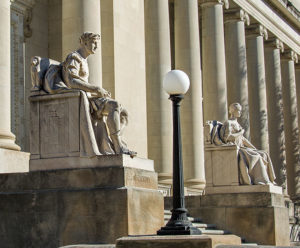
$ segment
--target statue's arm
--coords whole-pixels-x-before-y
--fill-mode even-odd
[[[224,135],[223,140],[227,143],[232,142],[234,143],[238,137],[243,136],[244,132],[244,129],[242,129],[238,132],[233,132],[233,129],[230,123],[231,122],[226,121],[224,124]]]
[[[255,147],[247,138],[243,137],[243,145],[246,147],[252,148],[253,149],[257,149]]]
[[[104,89],[100,87],[91,84],[85,81],[79,76],[80,66],[80,60],[76,59],[76,57],[72,57],[71,59],[64,64],[64,67],[65,79],[68,86],[69,87],[73,89],[77,89],[82,90],[88,92],[94,93],[98,96],[101,97],[105,97],[110,96],[110,93],[108,92]]]

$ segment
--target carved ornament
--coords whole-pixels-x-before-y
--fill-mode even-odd
[[[250,24],[250,18],[247,12],[246,12],[242,9],[237,8],[235,9],[229,9],[224,11],[224,20],[225,22],[240,21],[244,21],[247,26],[251,25]]]
[[[23,22],[24,38],[28,38],[32,36],[32,30],[30,26],[31,25],[32,17],[32,10],[36,2],[36,0],[11,0],[11,10],[20,14],[23,16]]]
[[[263,37],[266,41],[268,38],[268,32],[266,28],[263,25],[259,24],[255,24],[257,23],[249,25],[246,29],[246,36],[249,37],[263,36]]]
[[[284,52],[284,45],[282,41],[277,38],[273,38],[271,39],[267,39],[269,40],[265,41],[265,46],[274,48],[275,50],[275,48],[280,49],[281,52]]]
[[[282,55],[282,59],[285,60],[291,60],[295,62],[296,63],[298,63],[298,56],[296,52],[290,49],[287,49]]]

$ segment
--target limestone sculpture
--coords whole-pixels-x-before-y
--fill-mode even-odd
[[[252,145],[250,141],[243,136],[244,130],[238,122],[237,119],[241,116],[242,106],[238,103],[232,103],[229,108],[230,118],[222,124],[221,122],[211,121],[206,124],[206,128],[209,129],[206,136],[206,142],[209,142],[217,146],[236,145],[238,148],[238,154],[239,178],[240,184],[245,185],[249,185],[254,184],[258,185],[271,184],[275,184],[275,176],[272,163],[268,153],[264,151],[258,150]]]
[[[87,60],[88,56],[95,53],[97,49],[97,45],[100,39],[100,35],[88,32],[84,32],[80,38],[80,47],[75,51],[69,54],[62,63],[49,59],[36,56],[32,58],[31,66],[32,92],[43,91],[49,94],[61,94],[72,91],[80,91],[85,114],[82,115],[85,120],[81,119],[80,121],[85,123],[83,126],[85,130],[81,130],[84,145],[89,144],[85,150],[94,150],[86,153],[98,155],[101,154],[127,154],[132,157],[136,155],[136,152],[129,150],[122,138],[123,129],[128,124],[128,113],[117,101],[111,98],[111,93],[98,86],[93,85],[88,81],[89,71]],[[98,125],[97,129],[101,131],[97,138],[101,140],[95,140],[92,126]]]

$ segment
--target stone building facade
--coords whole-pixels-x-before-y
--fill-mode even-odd
[[[173,68],[185,71],[190,78],[191,85],[182,105],[182,129],[185,184],[190,194],[201,194],[205,187],[204,154],[203,124],[209,120],[225,121],[228,116],[228,105],[233,102],[241,102],[244,112],[240,122],[246,131],[245,135],[257,148],[270,152],[277,178],[277,184],[281,186],[294,202],[300,202],[299,118],[300,110],[300,66],[297,59],[300,54],[300,16],[298,0],[124,0],[0,0],[1,34],[0,45],[1,61],[0,68],[2,77],[0,81],[1,90],[0,107],[1,118],[0,127],[0,148],[15,150],[29,151],[29,98],[31,85],[30,72],[30,58],[35,55],[62,61],[66,55],[77,47],[79,35],[84,31],[91,31],[101,34],[101,45],[98,53],[89,60],[90,74],[90,81],[105,88],[128,109],[130,116],[129,125],[125,135],[128,145],[138,152],[140,157],[147,157],[154,160],[161,187],[168,190],[172,176],[172,128],[171,104],[162,86],[164,75]]]

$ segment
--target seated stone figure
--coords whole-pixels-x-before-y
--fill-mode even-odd
[[[268,154],[264,151],[258,150],[252,145],[250,141],[243,136],[244,130],[238,122],[237,118],[241,116],[242,106],[238,103],[232,103],[229,108],[230,117],[224,124],[215,121],[207,123],[207,128],[210,128],[209,137],[206,137],[206,141],[209,141],[217,146],[236,145],[238,149],[238,154],[239,178],[240,184],[246,185],[257,184],[255,185],[264,184],[275,184],[275,176],[271,160]]]
[[[98,126],[100,133],[96,138],[96,143],[94,140],[90,141],[91,137],[90,133],[92,128],[89,120],[85,120],[86,124],[86,131],[81,131],[83,139],[87,139],[83,144],[92,143],[90,147],[100,146],[93,149],[97,151],[93,153],[98,155],[98,147],[101,154],[127,154],[133,157],[137,153],[128,149],[122,139],[122,133],[124,128],[128,122],[128,113],[118,102],[111,98],[111,94],[103,88],[93,85],[88,81],[89,71],[87,60],[88,56],[95,53],[100,39],[100,35],[88,32],[84,32],[80,38],[80,47],[75,51],[69,54],[62,63],[48,59],[41,58],[37,56],[32,58],[31,73],[33,87],[31,91],[44,91],[49,94],[54,94],[75,91],[80,91],[83,99],[82,105],[85,105],[85,111],[86,119],[91,118],[93,124]]]

